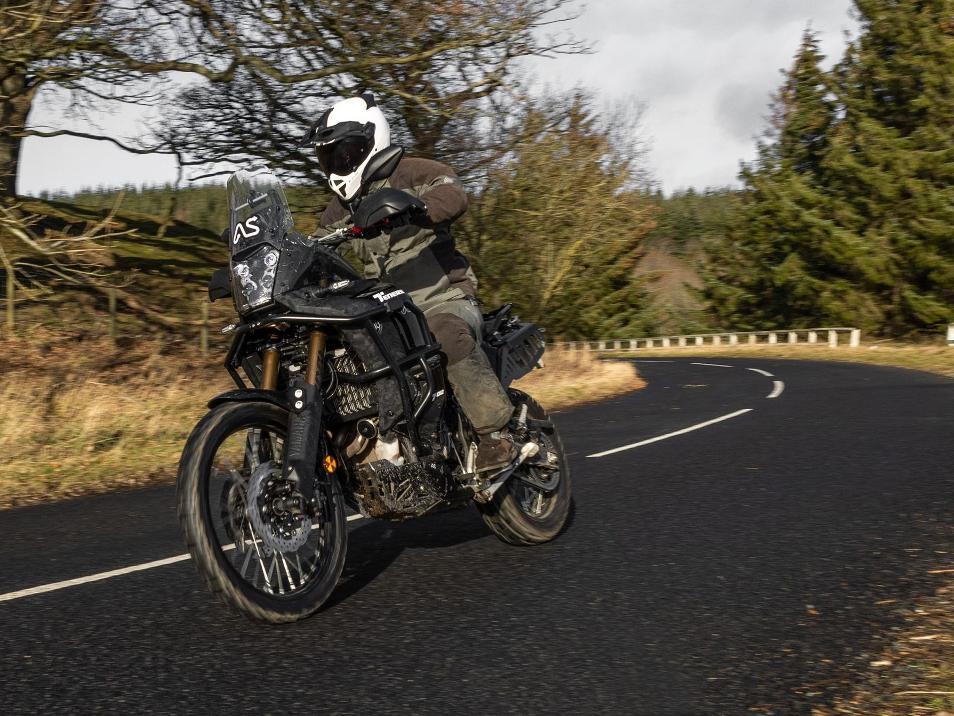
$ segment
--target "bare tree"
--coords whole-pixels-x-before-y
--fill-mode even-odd
[[[170,112],[161,142],[175,137],[191,164],[244,163],[256,158],[265,159],[288,178],[318,179],[318,166],[297,145],[306,128],[335,98],[370,89],[391,119],[395,138],[422,156],[466,157],[464,169],[501,136],[492,125],[500,121],[490,110],[502,108],[502,91],[513,87],[513,77],[521,58],[583,52],[588,48],[565,33],[550,30],[572,17],[570,0],[305,0],[276,4],[269,33],[255,48],[265,65],[246,63],[228,83],[201,83],[186,90]],[[260,24],[266,21],[257,2],[241,0],[231,6],[232,23],[255,16]]]
[[[42,91],[59,90],[72,110],[100,109],[124,102],[170,105],[173,87],[198,79],[182,98],[190,104],[176,108],[192,141],[190,161],[234,160],[248,155],[293,157],[285,139],[306,124],[317,102],[361,85],[388,94],[408,120],[407,129],[424,152],[435,144],[443,128],[463,104],[488,96],[505,82],[508,70],[519,56],[580,50],[575,42],[545,37],[546,25],[561,20],[558,14],[570,0],[297,0],[6,0],[0,8],[0,195],[13,196],[23,137],[71,135],[109,141],[125,149],[141,153],[170,152],[165,129],[157,133],[159,142],[148,144],[59,127],[30,126],[30,110]],[[302,166],[301,155],[283,160],[288,167]]]

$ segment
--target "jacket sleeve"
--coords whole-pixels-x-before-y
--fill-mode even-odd
[[[427,206],[428,218],[435,224],[449,223],[456,220],[465,213],[468,207],[468,199],[461,182],[457,175],[449,166],[436,162],[428,162],[428,174],[426,184],[422,192],[421,197]]]

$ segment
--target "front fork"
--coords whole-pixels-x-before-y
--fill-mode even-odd
[[[304,378],[299,373],[289,380],[288,390],[289,418],[283,470],[283,477],[296,483],[307,511],[314,503],[315,491],[315,476],[321,439],[321,412],[323,403],[321,389],[325,350],[327,345],[327,334],[319,330],[313,330],[309,336],[307,365]],[[276,389],[278,368],[277,349],[272,361],[267,350],[264,359],[263,388]]]

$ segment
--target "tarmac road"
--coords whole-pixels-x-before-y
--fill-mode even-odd
[[[643,391],[557,416],[571,456],[576,507],[573,523],[555,543],[535,548],[511,548],[490,535],[474,510],[455,511],[400,525],[352,521],[347,571],[330,605],[309,621],[281,627],[261,627],[225,611],[204,589],[187,559],[39,593],[24,590],[182,555],[171,486],[0,512],[0,713],[92,712],[161,713],[445,713],[804,714],[850,687],[853,671],[875,658],[898,615],[882,602],[930,593],[937,584],[927,570],[952,566],[954,510],[954,381],[918,372],[844,364],[771,361],[687,360],[639,363],[650,385]]]

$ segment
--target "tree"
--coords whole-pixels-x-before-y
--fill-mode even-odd
[[[515,149],[509,161],[494,172],[458,234],[463,252],[470,258],[481,281],[482,295],[489,304],[513,301],[521,315],[546,327],[557,338],[625,337],[647,329],[652,323],[645,309],[645,293],[633,274],[643,236],[653,228],[654,207],[639,188],[632,186],[642,167],[642,155],[633,152],[632,141],[621,144],[610,140],[625,124],[632,131],[637,117],[603,116],[593,110],[589,96],[579,92],[569,97],[538,103],[525,115],[522,131],[532,138]]]
[[[833,132],[827,162],[828,191],[836,211],[831,218],[854,237],[865,257],[864,288],[879,308],[881,330],[894,336],[924,330],[932,331],[954,319],[954,18],[954,3],[949,0],[856,0],[862,31],[837,69],[838,93],[844,115]]]
[[[795,60],[774,100],[767,142],[760,144],[756,162],[743,167],[741,176],[745,184],[738,225],[725,242],[708,245],[710,256],[706,268],[708,301],[721,322],[736,329],[804,327],[820,323],[859,324],[868,329],[880,324],[881,313],[865,288],[879,269],[880,255],[868,252],[856,234],[837,223],[838,205],[829,192],[830,176],[827,164],[832,132],[838,121],[838,107],[832,95],[833,82],[821,67],[823,59],[815,32],[806,31]]]
[[[156,143],[146,144],[56,127],[44,129],[28,126],[29,113],[40,93],[55,94],[73,110],[103,109],[119,103],[168,104],[184,84],[191,86],[184,99],[197,102],[194,107],[178,105],[178,112],[197,109],[202,140],[215,139],[201,159],[231,159],[226,150],[247,132],[260,143],[249,142],[254,151],[306,124],[310,116],[294,99],[327,97],[359,84],[384,86],[389,73],[406,81],[390,92],[413,110],[414,128],[422,140],[440,130],[443,98],[454,112],[454,103],[479,98],[501,85],[513,58],[567,48],[566,43],[538,40],[537,30],[568,0],[458,0],[448,3],[426,0],[383,3],[378,0],[274,0],[10,0],[0,5],[0,179],[4,196],[13,196],[23,137],[70,135],[107,140],[131,151],[181,154],[202,149],[184,133],[185,147],[178,146],[173,135],[160,128]],[[454,88],[444,98],[435,88]]]
[[[272,21],[267,46],[260,44],[259,54],[276,75],[249,63],[225,83],[200,83],[187,88],[168,116],[162,139],[177,144],[189,165],[241,164],[264,159],[288,179],[320,180],[319,170],[309,151],[297,146],[306,129],[334,99],[370,89],[389,116],[395,141],[411,147],[417,155],[442,158],[465,172],[479,160],[493,134],[479,127],[480,114],[502,98],[521,57],[585,51],[584,46],[568,37],[544,35],[544,27],[564,20],[559,14],[570,0],[396,0],[383,5],[379,0],[306,0],[281,4]],[[255,13],[258,1],[228,4],[232,24]]]

